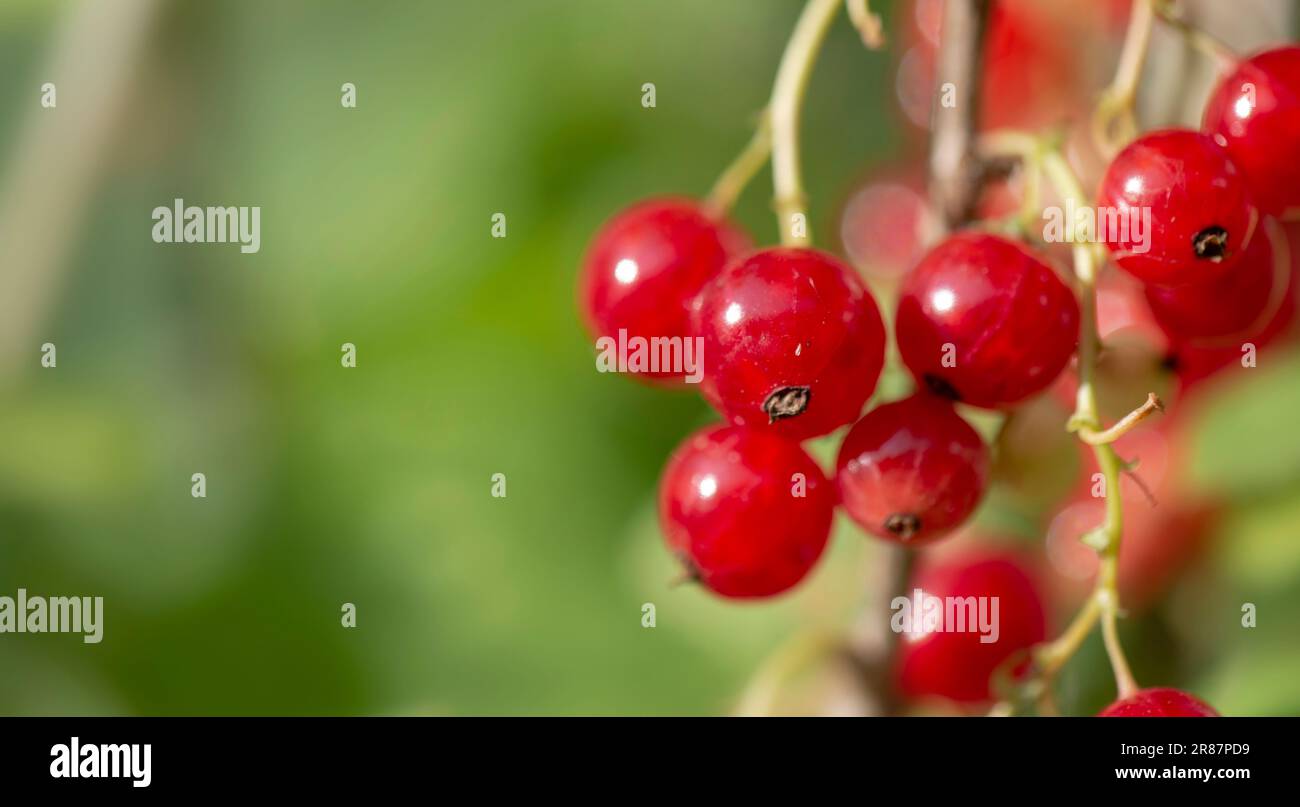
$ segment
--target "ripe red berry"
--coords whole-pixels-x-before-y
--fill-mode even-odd
[[[1280,214],[1289,208],[1300,207],[1300,162],[1295,159],[1296,144],[1300,141],[1300,47],[1289,46],[1263,52],[1241,62],[1222,81],[1209,100],[1204,115],[1204,127],[1227,151],[1246,178],[1262,210],[1271,214]]]
[[[1164,130],[1143,135],[1123,149],[1106,169],[1098,199],[1098,238],[1104,240],[1120,267],[1147,284],[1174,285],[1204,281],[1227,272],[1248,247],[1259,223],[1259,214],[1244,179],[1226,152],[1207,135],[1187,130]]]
[[[769,433],[736,427],[716,427],[697,432],[680,445],[668,462],[659,487],[659,515],[666,542],[694,578],[717,594],[734,598],[766,597],[782,592],[801,581],[821,555],[830,532],[835,492],[818,465],[797,445]]]
[[[626,330],[628,338],[688,337],[690,305],[702,286],[716,275],[730,257],[749,248],[748,238],[729,223],[713,219],[693,199],[665,198],[644,201],[624,210],[603,225],[587,252],[579,282],[579,306],[587,327],[594,339],[606,336],[618,339],[620,330]],[[658,372],[639,374],[661,380],[680,380],[683,375],[664,368]]]
[[[1267,318],[1267,322],[1234,339],[1228,344],[1197,344],[1186,342],[1176,343],[1166,362],[1176,371],[1180,386],[1180,393],[1185,395],[1204,386],[1206,381],[1212,378],[1235,375],[1246,370],[1244,364],[1247,357],[1257,359],[1282,346],[1294,342],[1297,335],[1296,312],[1300,302],[1300,224],[1287,224],[1282,227],[1287,237],[1274,243],[1275,249],[1286,248],[1290,255],[1291,269],[1286,278],[1289,286],[1282,291],[1280,302]]]
[[[1210,706],[1188,693],[1170,688],[1148,688],[1113,703],[1100,713],[1100,717],[1219,717],[1218,713]]]
[[[944,605],[944,630],[919,634],[904,633],[898,656],[897,681],[901,692],[910,697],[939,696],[963,703],[987,702],[993,695],[992,676],[1012,655],[1045,640],[1046,622],[1043,602],[1033,575],[1016,555],[993,553],[968,554],[923,562],[913,581],[913,588],[920,588],[926,596],[940,598]],[[968,601],[964,598],[985,598],[987,620],[996,629],[982,634],[972,622],[971,604],[979,609],[979,600]],[[956,620],[948,614],[963,614],[965,630],[953,630]],[[992,637],[995,641],[980,641]]]
[[[853,271],[829,254],[809,249],[772,247],[733,262],[701,292],[694,320],[695,332],[703,338],[704,374],[702,389],[707,399],[733,423],[770,431],[795,441],[822,434],[855,420],[874,390],[884,361],[885,332],[876,302]]]
[[[902,358],[918,381],[936,392],[969,404],[989,408],[1015,404],[1047,388],[1067,365],[1078,341],[1079,308],[1073,292],[1048,265],[1022,245],[989,233],[965,232],[946,239],[928,253],[903,283],[897,317],[897,339]]]
[[[1153,316],[1174,341],[1221,340],[1248,333],[1263,326],[1268,314],[1281,303],[1281,294],[1274,295],[1275,280],[1285,283],[1289,267],[1275,267],[1274,253],[1267,230],[1255,236],[1233,272],[1206,281],[1173,287],[1147,285],[1145,294]]]
[[[954,410],[951,402],[925,393],[874,408],[851,428],[839,452],[836,478],[842,504],[850,516],[873,535],[918,547],[941,537],[966,520],[983,496],[988,472],[988,452],[978,433]]]

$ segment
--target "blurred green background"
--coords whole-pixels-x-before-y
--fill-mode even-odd
[[[283,2],[151,3],[130,75],[98,134],[67,126],[98,96],[75,81],[59,83],[57,110],[41,110],[38,91],[72,19],[94,4],[10,0],[0,7],[0,188],[25,190],[26,173],[64,195],[37,208],[62,214],[4,234],[0,317],[31,325],[4,330],[15,364],[0,375],[0,592],[105,597],[104,642],[88,646],[74,636],[0,635],[0,714],[726,713],[760,661],[796,632],[854,624],[884,553],[841,524],[829,555],[797,593],[771,604],[734,605],[667,583],[675,569],[660,545],[653,509],[657,475],[673,445],[711,417],[702,401],[598,373],[574,312],[573,281],[586,240],[606,216],[642,195],[703,192],[748,137],[800,4],[775,0]],[[1224,627],[1168,664],[1158,648],[1136,664],[1193,685],[1225,713],[1300,713],[1300,523],[1299,368],[1292,358],[1250,379],[1260,390],[1227,392],[1207,416],[1202,483],[1216,490],[1266,470],[1266,482],[1241,488],[1212,564]],[[836,208],[865,169],[903,154],[919,136],[893,113],[892,56],[868,51],[841,21],[821,57],[805,113],[805,166],[818,242],[834,246]],[[262,251],[243,256],[234,245],[154,245],[149,212],[179,196],[191,204],[262,206]],[[761,242],[773,239],[766,174],[736,210]],[[108,25],[72,61],[89,65],[130,33]],[[1260,628],[1228,630],[1242,600],[1260,603]],[[1090,646],[1076,689],[1106,676],[1104,659]],[[81,169],[89,179],[46,184],[40,175]],[[40,369],[40,344],[57,344],[58,369]],[[46,134],[26,150],[22,132],[39,115]],[[191,473],[207,474],[207,499],[190,498]],[[358,109],[340,107],[341,83],[357,85]],[[508,238],[489,237],[493,213],[507,214]],[[357,369],[339,366],[342,343],[357,345]],[[342,603],[356,603],[358,627],[340,627]],[[657,107],[641,107],[641,84],[656,83]],[[494,473],[507,475],[507,498],[490,496]],[[640,625],[645,602],[657,604],[657,628]],[[44,264],[30,258],[40,243],[59,253]]]

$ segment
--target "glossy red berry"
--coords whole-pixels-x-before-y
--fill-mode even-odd
[[[978,433],[955,411],[949,400],[923,393],[907,399],[876,407],[851,428],[839,452],[836,478],[842,506],[857,523],[876,536],[916,547],[936,540],[964,522],[982,498],[988,474],[988,452]]]
[[[1248,333],[1264,324],[1267,316],[1281,301],[1281,294],[1274,295],[1275,280],[1286,284],[1289,267],[1275,267],[1274,252],[1267,232],[1259,232],[1233,272],[1206,281],[1173,287],[1147,285],[1144,291],[1152,313],[1159,324],[1174,341],[1221,340]]]
[[[1280,303],[1268,315],[1265,323],[1223,344],[1217,341],[1213,343],[1178,342],[1167,358],[1167,365],[1176,371],[1181,393],[1185,395],[1201,388],[1212,378],[1235,376],[1246,371],[1246,356],[1254,360],[1295,341],[1297,336],[1297,310],[1300,306],[1300,234],[1300,224],[1284,224],[1284,237],[1274,242],[1275,249],[1280,250],[1285,247],[1290,257],[1291,269],[1284,278],[1289,285],[1282,290]]]
[[[1295,159],[1297,145],[1300,141],[1300,47],[1288,46],[1264,52],[1242,61],[1221,82],[1209,100],[1204,115],[1204,128],[1223,146],[1246,178],[1263,212],[1278,215],[1291,208],[1300,207],[1300,162]]]
[[[1248,247],[1259,224],[1259,214],[1243,177],[1227,154],[1210,136],[1187,130],[1164,130],[1143,135],[1123,149],[1106,169],[1098,199],[1098,238],[1104,241],[1120,267],[1145,283],[1168,285],[1202,282],[1227,272]]]
[[[704,376],[702,389],[707,399],[733,423],[769,431],[795,441],[819,435],[856,420],[874,389],[884,361],[885,333],[877,305],[856,274],[836,258],[817,250],[771,247],[733,262],[701,292],[694,318],[695,332],[703,338]]]
[[[907,277],[902,288],[896,324],[897,339],[902,358],[918,382],[943,395],[976,406],[991,408],[1014,404],[1046,389],[1068,364],[1078,341],[1079,309],[1075,295],[1050,266],[1026,248],[1000,236],[976,231],[954,234],[930,251]]]
[[[1018,557],[1006,554],[971,554],[924,562],[913,580],[913,588],[920,588],[926,597],[938,597],[945,609],[943,629],[917,635],[904,633],[898,657],[897,680],[900,691],[909,697],[940,696],[962,703],[979,703],[993,698],[993,674],[1015,654],[1045,640],[1046,622],[1043,602],[1033,575]],[[988,631],[980,632],[964,598],[983,598]],[[965,614],[965,630],[956,631],[958,608]],[[948,603],[952,603],[954,619],[948,619]],[[973,601],[978,612],[980,599]]]
[[[622,329],[629,338],[688,337],[690,305],[702,286],[718,274],[728,259],[748,248],[748,238],[729,223],[713,219],[698,202],[680,197],[645,200],[623,211],[603,225],[588,250],[579,281],[579,307],[592,338],[619,338]],[[665,381],[680,380],[683,374],[664,367],[643,376]]]
[[[785,591],[803,579],[821,555],[829,535],[835,498],[832,485],[815,462],[798,445],[766,432],[734,427],[714,427],[695,433],[676,449],[663,474],[659,494],[660,523],[669,549],[680,559],[692,577],[719,595],[735,598],[765,597]]]
[[[1170,688],[1148,688],[1113,703],[1100,713],[1100,717],[1219,717],[1217,711],[1189,693]]]

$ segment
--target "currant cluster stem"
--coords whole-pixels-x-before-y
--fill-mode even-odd
[[[717,180],[705,201],[706,208],[714,215],[720,218],[726,215],[732,208],[745,188],[768,160],[771,153],[771,129],[769,114],[764,110],[760,115],[754,134],[748,144]]]
[[[1154,0],[1134,0],[1129,23],[1114,79],[1100,97],[1092,120],[1094,140],[1104,156],[1111,157],[1136,135],[1138,129],[1134,110],[1138,86],[1148,50],[1155,17]],[[1121,129],[1117,134],[1111,131],[1117,126]]]
[[[1214,59],[1220,69],[1230,69],[1238,63],[1239,58],[1236,52],[1224,42],[1203,29],[1193,25],[1181,17],[1175,12],[1173,3],[1169,0],[1152,0],[1156,16],[1184,37],[1188,45],[1200,52]]]
[[[1084,440],[1091,443],[1105,484],[1105,520],[1086,538],[1099,551],[1099,567],[1095,590],[1082,612],[1077,631],[1085,636],[1094,620],[1100,616],[1104,641],[1121,699],[1133,693],[1137,688],[1118,638],[1117,622],[1120,611],[1118,584],[1118,561],[1123,525],[1123,511],[1120,478],[1125,466],[1110,442]],[[1111,433],[1113,439],[1144,416],[1135,414],[1125,419],[1128,427],[1101,431],[1095,384],[1097,357],[1100,347],[1096,311],[1096,253],[1094,244],[1076,242],[1073,247],[1074,266],[1080,299],[1081,319],[1078,357],[1079,379],[1075,412],[1070,421],[1071,430],[1097,435]],[[1058,148],[1043,154],[1044,169],[1062,197],[1077,204],[1087,204],[1077,178]],[[1076,635],[1067,630],[1067,637],[1074,641]],[[1148,411],[1154,396],[1148,396]]]
[[[1033,654],[1039,678],[1026,686],[1038,700],[1041,713],[1055,713],[1050,686],[1060,669],[1075,653],[1098,622],[1121,699],[1138,690],[1119,640],[1117,624],[1121,611],[1118,583],[1118,563],[1123,525],[1123,509],[1120,481],[1126,466],[1111,444],[1140,421],[1162,408],[1158,398],[1150,394],[1146,402],[1108,429],[1101,425],[1096,393],[1096,366],[1101,344],[1097,329],[1096,282],[1098,259],[1097,245],[1080,241],[1072,249],[1081,316],[1078,355],[1078,386],[1075,411],[1066,426],[1092,447],[1105,483],[1105,514],[1103,523],[1084,536],[1084,541],[1098,551],[1099,567],[1094,590],[1061,636],[1036,648]],[[1078,204],[1087,204],[1080,183],[1057,143],[1049,143],[1026,133],[1005,131],[991,133],[981,138],[980,147],[985,156],[1013,157],[1041,171],[1063,199]]]
[[[788,246],[807,246],[806,202],[799,157],[799,121],[805,92],[817,54],[831,24],[842,5],[842,0],[808,0],[792,34],[778,68],[769,108],[772,138],[772,158],[774,189],[774,206],[777,214],[781,244]],[[802,228],[794,228],[796,216],[801,217]]]
[[[1215,60],[1217,67],[1222,70],[1230,69],[1238,63],[1238,56],[1228,45],[1211,34],[1178,16],[1171,0],[1134,0],[1127,30],[1116,72],[1111,84],[1101,94],[1093,116],[1092,130],[1095,143],[1105,157],[1113,157],[1124,145],[1135,137],[1138,131],[1135,112],[1137,90],[1148,52],[1155,20],[1160,20],[1182,36],[1189,46]]]

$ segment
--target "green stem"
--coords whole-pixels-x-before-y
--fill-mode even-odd
[[[779,65],[769,106],[772,131],[772,158],[774,189],[774,204],[778,220],[781,244],[788,246],[808,245],[806,203],[799,158],[799,120],[806,88],[818,53],[831,24],[842,5],[842,0],[808,0],[793,32]],[[801,228],[794,227],[796,217],[801,217]]]
[[[1056,639],[1037,648],[1033,653],[1040,678],[1034,683],[1046,698],[1055,675],[1075,653],[1100,621],[1103,638],[1121,698],[1136,691],[1136,684],[1119,640],[1117,622],[1121,611],[1118,584],[1118,563],[1123,527],[1121,476],[1125,466],[1110,443],[1160,406],[1153,394],[1144,405],[1107,430],[1101,427],[1095,386],[1097,361],[1101,345],[1097,330],[1096,285],[1098,252],[1094,244],[1076,242],[1072,249],[1081,316],[1078,353],[1078,387],[1075,410],[1068,427],[1091,445],[1105,481],[1106,501],[1104,522],[1089,534],[1089,543],[1099,551],[1099,568],[1094,590],[1065,631]],[[979,146],[987,153],[1040,161],[1042,171],[1064,201],[1087,204],[1080,182],[1057,144],[1049,148],[1042,141],[1020,132],[994,132],[982,138]]]
[[[1177,15],[1171,2],[1167,0],[1153,0],[1155,13],[1162,21],[1183,36],[1187,44],[1199,52],[1213,59],[1220,70],[1225,72],[1234,68],[1241,58],[1231,47],[1221,40]]]
[[[1118,561],[1123,528],[1121,477],[1124,465],[1110,442],[1092,446],[1098,465],[1104,477],[1106,505],[1104,523],[1095,531],[1100,549],[1100,564],[1093,599],[1100,608],[1105,644],[1121,697],[1136,690],[1133,677],[1119,641],[1116,621],[1121,608],[1118,587]],[[1097,357],[1100,345],[1097,327],[1095,282],[1097,273],[1094,250],[1091,244],[1077,243],[1072,247],[1079,290],[1081,317],[1078,358],[1079,381],[1075,413],[1070,420],[1072,425],[1096,431],[1100,429],[1095,383]],[[1060,150],[1053,150],[1044,156],[1044,167],[1063,199],[1079,204],[1087,203],[1077,178]]]
[[[771,134],[770,119],[765,109],[761,114],[752,138],[742,151],[717,180],[705,201],[708,210],[717,217],[725,216],[734,206],[740,195],[767,161],[771,153]]]
[[[1099,149],[1106,156],[1112,156],[1137,134],[1135,107],[1137,89],[1148,51],[1155,15],[1153,0],[1133,0],[1129,24],[1114,78],[1109,86],[1102,93],[1093,116],[1093,135]],[[1111,133],[1117,124],[1121,130],[1117,133]]]

